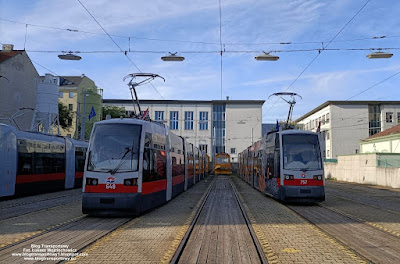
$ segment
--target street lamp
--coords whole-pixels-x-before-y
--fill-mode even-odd
[[[379,52],[374,52],[367,55],[366,56],[367,58],[372,59],[387,58],[391,58],[393,55],[394,54],[390,53],[378,51]]]
[[[255,57],[256,60],[261,61],[277,61],[279,58],[279,56],[272,55],[268,53],[264,52],[263,54],[256,56]]]
[[[178,53],[176,52],[177,53],[173,53],[169,52],[170,55],[164,56],[160,58],[164,61],[183,61],[185,58],[182,56],[175,55]]]
[[[77,55],[73,54],[71,51],[67,54],[64,54],[58,55],[59,58],[65,60],[81,60],[81,57]]]

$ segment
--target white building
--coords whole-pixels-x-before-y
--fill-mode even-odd
[[[365,139],[360,142],[360,153],[396,153],[400,154],[400,123],[398,119],[398,125],[392,127]]]
[[[14,50],[12,44],[3,44],[2,50],[0,52],[0,122],[3,123],[14,126],[22,130],[30,130],[33,115],[33,111],[36,105],[36,86],[39,75],[25,51],[21,50]],[[17,117],[12,121],[9,119],[13,117]]]
[[[297,123],[303,126],[303,129],[307,130],[316,131],[320,122],[321,140],[323,153],[327,159],[336,158],[340,155],[355,154],[360,153],[359,144],[361,140],[394,126],[400,123],[400,101],[328,101],[295,120]]]
[[[261,130],[262,106],[265,100],[213,100],[209,101],[181,100],[140,100],[140,103],[142,112],[149,110],[149,115],[152,120],[165,122],[174,133],[185,138],[205,151],[211,156],[215,153],[226,152],[230,154],[233,162],[237,162],[237,154],[246,148],[254,142],[261,139]],[[133,105],[132,100],[104,99],[102,105],[124,107],[128,116],[133,110]]]

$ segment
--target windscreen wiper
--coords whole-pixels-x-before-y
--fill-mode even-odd
[[[127,159],[126,158],[128,153],[130,152],[132,153],[131,155],[133,156],[133,148],[131,151],[131,149],[127,147],[126,150],[126,151],[121,158],[121,159],[119,163],[114,169],[110,170],[109,171],[111,175],[114,175],[119,169],[123,164],[124,163],[125,163]]]

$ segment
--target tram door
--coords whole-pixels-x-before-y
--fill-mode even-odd
[[[278,191],[281,184],[280,169],[280,144],[279,135],[277,132],[275,139],[274,159],[274,180],[273,184],[274,186],[274,190],[273,194],[276,198],[277,197],[279,193]]]

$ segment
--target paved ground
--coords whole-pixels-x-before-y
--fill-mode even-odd
[[[132,220],[115,231],[92,245],[83,252],[88,254],[88,256],[77,258],[77,263],[168,263],[175,252],[189,225],[195,214],[197,208],[200,204],[201,199],[212,181],[212,177],[208,177],[171,201],[163,206]]]
[[[322,204],[331,209],[338,211],[367,224],[386,232],[393,234],[400,238],[400,189],[393,189],[376,186],[362,185],[342,182],[328,181],[326,183],[326,201]]]
[[[260,263],[256,247],[253,242],[232,187],[230,178],[225,176],[218,176],[207,200],[179,261],[181,263]]]
[[[79,200],[74,202],[37,211],[2,220],[0,222],[0,249],[6,246],[43,233],[49,230],[71,222],[84,217],[81,211],[81,201]]]
[[[257,236],[270,263],[365,263],[362,259],[311,224],[293,212],[282,204],[260,193],[238,178],[234,176],[234,182],[245,204],[245,207]]]

